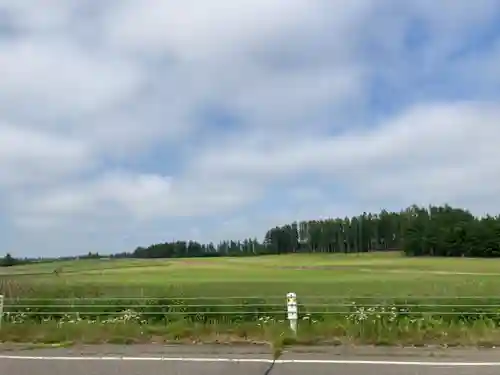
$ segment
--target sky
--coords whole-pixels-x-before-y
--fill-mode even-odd
[[[263,236],[268,228],[300,220],[350,216],[383,209],[398,210],[413,204],[449,204],[466,208],[478,215],[500,213],[500,0],[145,0],[0,0],[0,227],[1,251],[20,256],[53,256],[130,251],[136,247],[173,240],[215,241]]]

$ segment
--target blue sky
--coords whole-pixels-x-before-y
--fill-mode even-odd
[[[0,0],[0,236],[5,251],[24,256],[77,254],[95,250],[104,253],[131,250],[137,246],[173,239],[221,240],[263,236],[269,227],[297,220],[351,215],[383,209],[399,209],[412,204],[449,203],[469,208],[476,214],[500,213],[500,0],[349,0],[183,0],[135,0],[87,2],[82,0]]]

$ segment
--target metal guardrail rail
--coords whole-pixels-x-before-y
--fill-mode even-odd
[[[296,293],[289,293],[285,296],[256,296],[228,297],[224,296],[188,297],[97,297],[75,298],[6,298],[0,295],[0,329],[4,320],[14,324],[22,324],[29,321],[42,323],[50,321],[65,324],[82,321],[101,324],[134,321],[146,324],[155,320],[154,316],[163,321],[175,321],[186,318],[208,321],[220,319],[241,319],[245,321],[258,321],[260,325],[270,321],[282,323],[288,321],[292,331],[296,333],[298,322],[307,321],[314,323],[328,316],[342,316],[359,322],[368,316],[387,319],[392,322],[397,317],[407,317],[411,320],[418,321],[420,317],[428,316],[454,319],[487,317],[500,321],[500,296],[463,296],[457,297],[431,296],[305,296],[297,300]]]
[[[0,313],[7,314],[22,313],[28,315],[59,315],[63,314],[112,315],[119,315],[128,310],[132,310],[142,315],[171,315],[200,314],[213,316],[236,315],[271,315],[284,314],[288,311],[286,298],[282,296],[270,296],[212,297],[177,297],[173,298],[121,297],[53,298],[0,298]],[[456,297],[434,296],[411,296],[399,297],[377,296],[303,296],[296,305],[297,310],[302,314],[339,315],[374,310],[380,315],[397,313],[402,314],[423,313],[433,315],[473,315],[500,314],[500,296],[468,296]]]

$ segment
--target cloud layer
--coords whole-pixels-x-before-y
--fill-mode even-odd
[[[0,0],[0,233],[8,250],[18,255],[59,255],[95,251],[103,253],[128,250],[157,241],[192,238],[204,241],[263,235],[267,227],[301,219],[343,216],[382,208],[398,209],[411,204],[448,203],[464,206],[479,214],[500,212],[500,60],[500,0],[410,1],[380,0],[329,1],[323,0],[226,0],[173,2],[164,0],[87,2],[54,0],[16,2]]]

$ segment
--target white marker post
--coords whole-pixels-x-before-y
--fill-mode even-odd
[[[2,326],[3,319],[4,303],[4,296],[2,295],[0,295],[0,329]]]
[[[287,296],[287,317],[290,323],[290,327],[294,334],[297,334],[298,311],[297,304],[297,300],[296,293],[288,293]]]

